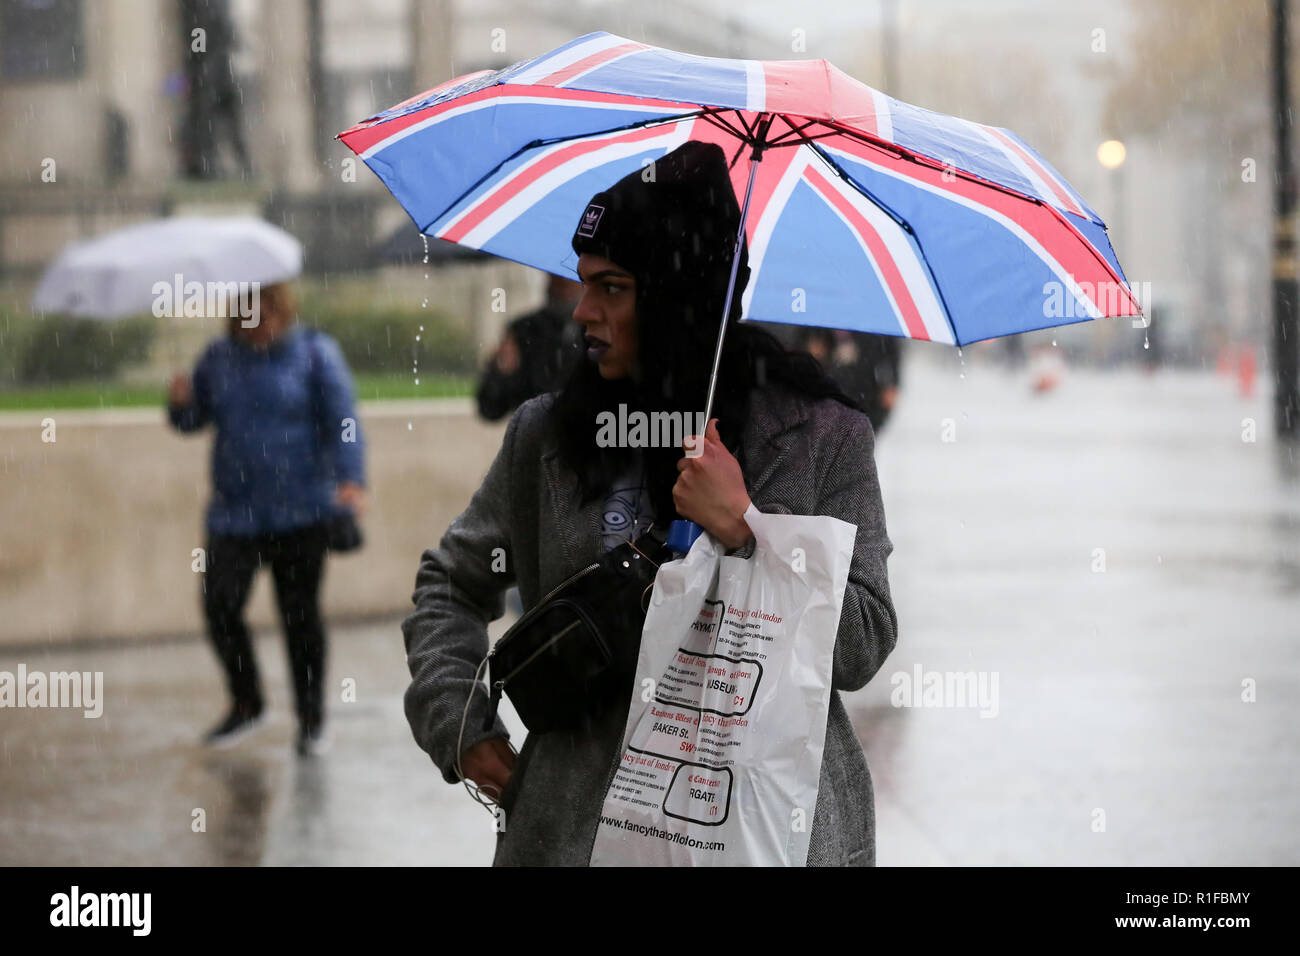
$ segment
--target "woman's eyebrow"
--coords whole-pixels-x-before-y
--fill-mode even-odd
[[[631,275],[616,269],[606,269],[595,273],[584,279],[579,272],[579,279],[585,283],[595,282],[605,277],[611,277],[629,279],[635,278]]]

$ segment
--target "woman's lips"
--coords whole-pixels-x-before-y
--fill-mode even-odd
[[[584,339],[587,346],[587,354],[588,358],[594,361],[599,361],[609,350],[610,344],[591,335],[586,335]]]

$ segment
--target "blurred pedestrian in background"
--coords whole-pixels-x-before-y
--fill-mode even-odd
[[[503,419],[531,397],[560,388],[569,363],[579,353],[580,335],[572,320],[573,311],[582,293],[582,284],[552,274],[549,278],[546,302],[540,309],[514,320],[509,324],[497,349],[484,370],[476,395],[480,414],[487,422]]]
[[[319,595],[327,548],[339,517],[359,513],[365,504],[363,446],[350,374],[336,341],[321,332],[300,327],[296,321],[297,304],[292,286],[282,282],[260,290],[260,317],[248,328],[238,315],[231,318],[228,336],[211,342],[197,363],[192,377],[178,374],[169,386],[169,418],[181,432],[196,432],[210,423],[217,429],[211,458],[213,495],[206,514],[206,566],[202,576],[202,604],[211,641],[225,672],[232,701],[229,714],[204,737],[207,744],[228,745],[263,722],[264,704],[251,638],[243,613],[256,570],[270,565],[291,668],[298,724],[297,750],[302,754],[318,752],[325,745],[323,686],[327,640],[319,608]]]
[[[231,148],[239,175],[249,179],[253,172],[243,133],[242,110],[243,96],[233,66],[233,55],[239,45],[229,0],[181,0],[179,14],[184,50],[183,64],[186,81],[186,103],[179,136],[181,166],[185,177],[193,179],[221,179],[223,168],[219,154],[219,145],[224,143]]]
[[[880,433],[896,402],[901,380],[901,342],[899,337],[819,328],[803,328],[796,337],[796,346],[816,358],[846,394],[866,412],[876,433]]]

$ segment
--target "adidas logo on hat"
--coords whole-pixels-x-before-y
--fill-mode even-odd
[[[591,203],[584,212],[577,231],[577,235],[587,238],[593,238],[600,220],[605,210],[603,206]]]

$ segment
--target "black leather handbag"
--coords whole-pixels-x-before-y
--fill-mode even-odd
[[[499,640],[488,657],[491,698],[483,729],[491,728],[504,692],[532,734],[575,727],[626,695],[635,675],[643,624],[658,565],[671,556],[663,539],[653,529],[634,542],[630,540],[606,552],[601,559],[567,578],[517,621]]]
[[[335,509],[326,520],[327,546],[329,550],[344,553],[360,549],[364,543],[364,537],[354,513],[349,509]]]

